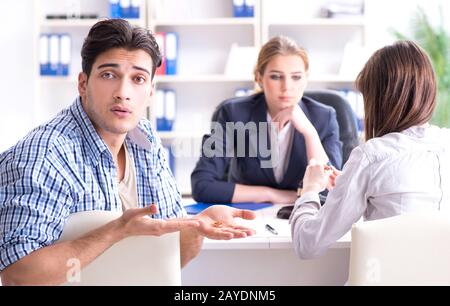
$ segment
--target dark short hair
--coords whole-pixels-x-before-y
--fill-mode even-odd
[[[113,48],[123,48],[130,51],[141,49],[149,54],[152,60],[152,73],[151,77],[153,78],[156,68],[161,65],[161,53],[154,36],[151,31],[141,27],[133,26],[127,21],[122,19],[108,19],[97,22],[93,25],[84,41],[81,51],[82,63],[82,70],[89,77],[94,63],[97,57],[101,54]]]
[[[424,124],[430,120],[436,105],[437,84],[435,75],[430,58],[425,51],[412,41],[400,41],[383,48],[374,53],[358,76],[356,82],[357,89],[362,93],[364,99],[365,121],[365,132],[366,140],[394,132],[400,132],[412,126]]]

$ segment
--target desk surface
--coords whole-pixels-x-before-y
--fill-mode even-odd
[[[240,223],[254,228],[258,234],[247,238],[222,241],[205,239],[202,251],[189,265],[182,270],[182,284],[188,286],[221,286],[226,285],[230,286],[305,285],[343,285],[348,278],[348,269],[350,253],[350,232],[334,243],[331,247],[323,256],[312,260],[299,260],[293,249],[289,222],[285,220],[276,218],[276,213],[283,205],[274,205],[274,206],[255,211],[257,215],[256,220],[247,220],[237,219]],[[274,235],[265,229],[265,224],[269,224],[277,230],[278,235]]]
[[[278,204],[271,207],[265,208],[260,210],[256,210],[257,218],[254,220],[247,220],[237,219],[238,223],[252,228],[256,230],[256,235],[250,237],[238,239],[226,240],[227,241],[206,239],[203,244],[203,249],[208,250],[233,249],[289,249],[293,248],[290,227],[288,220],[276,218],[277,210],[286,205],[280,205]],[[349,232],[330,247],[332,248],[350,248],[351,237],[350,232]],[[270,224],[278,233],[278,235],[273,234],[264,228],[266,224]]]

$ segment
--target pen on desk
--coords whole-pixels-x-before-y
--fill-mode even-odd
[[[272,233],[272,234],[277,235],[278,235],[278,233],[271,225],[267,224],[265,225],[265,229]]]

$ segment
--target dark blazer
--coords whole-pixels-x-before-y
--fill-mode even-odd
[[[272,168],[264,166],[270,158],[267,154],[267,148],[270,153],[270,143],[268,133],[261,132],[267,137],[266,144],[261,147],[261,142],[256,134],[249,131],[245,131],[245,155],[237,155],[238,141],[237,132],[229,133],[223,138],[219,132],[221,126],[225,136],[226,123],[256,123],[257,131],[261,129],[258,123],[267,122],[267,106],[264,95],[260,93],[247,97],[234,98],[226,100],[219,105],[213,115],[212,121],[219,124],[212,128],[211,134],[203,135],[202,148],[202,154],[191,175],[192,195],[197,202],[222,203],[227,203],[231,202],[236,183],[259,186],[265,186],[288,190],[296,190],[304,175],[308,163],[306,153],[306,147],[303,135],[295,130],[290,158],[285,175],[280,184],[276,182]],[[326,152],[331,162],[336,168],[340,169],[342,161],[342,145],[339,139],[339,129],[334,109],[304,96],[298,104],[317,131]]]

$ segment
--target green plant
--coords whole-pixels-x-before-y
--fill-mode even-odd
[[[445,127],[450,127],[450,36],[446,31],[444,24],[443,10],[440,7],[440,24],[434,28],[422,7],[418,7],[416,13],[411,22],[413,37],[409,38],[397,31],[392,31],[395,37],[402,40],[407,39],[413,40],[426,50],[430,57],[437,77],[438,85],[438,103],[432,121],[434,124]]]

